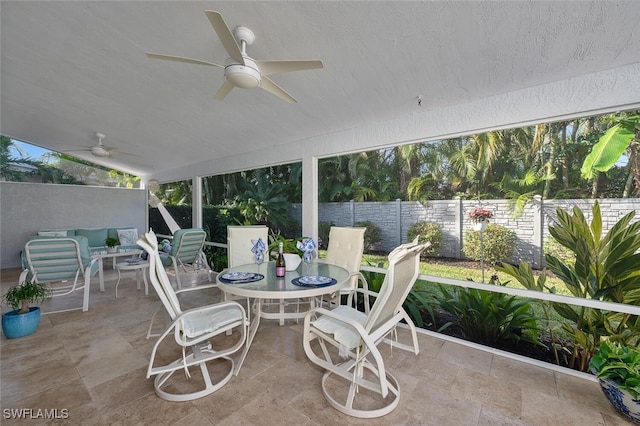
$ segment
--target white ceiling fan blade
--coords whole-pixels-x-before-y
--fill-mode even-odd
[[[214,97],[217,100],[223,100],[227,95],[233,88],[234,87],[232,84],[225,80],[224,82],[217,92]]]
[[[225,67],[222,65],[200,60],[177,56],[160,54],[150,53],[146,53],[147,57],[152,59],[156,59],[172,61],[187,63],[202,65],[206,65],[213,66],[221,68]]]
[[[268,92],[282,99],[291,104],[297,103],[296,99],[291,96],[287,92],[266,76],[262,76],[259,87]]]
[[[206,10],[205,12],[209,20],[225,49],[231,58],[244,65],[245,65],[241,50],[235,38],[219,12]]]
[[[300,61],[292,60],[257,60],[256,62],[260,70],[262,76],[267,76],[281,73],[306,70],[323,68],[323,63],[319,60],[304,60]]]
[[[141,157],[142,155],[131,153],[118,150],[120,149],[114,148],[109,148],[108,150],[109,154],[123,155],[132,156]]]

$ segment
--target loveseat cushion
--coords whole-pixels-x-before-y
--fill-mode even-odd
[[[88,243],[90,247],[101,247],[105,246],[105,241],[108,236],[107,228],[79,228],[81,229],[76,229],[75,234],[78,236],[83,236],[88,239]]]

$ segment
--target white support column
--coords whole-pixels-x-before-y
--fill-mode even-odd
[[[202,208],[202,178],[198,176],[193,176],[192,179],[192,227],[203,227]]]
[[[317,243],[318,239],[318,163],[318,158],[310,156],[303,156],[302,161],[302,236],[311,236]]]

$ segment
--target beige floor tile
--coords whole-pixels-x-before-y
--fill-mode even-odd
[[[105,293],[98,292],[97,279],[91,286],[90,310],[45,314],[37,332],[21,339],[0,338],[0,404],[3,409],[68,409],[68,424],[99,425],[105,424],[276,425],[520,425],[596,425],[615,426],[632,424],[611,407],[595,382],[523,363],[424,334],[419,335],[420,354],[416,355],[385,345],[381,346],[387,368],[400,382],[401,396],[398,408],[386,416],[376,419],[359,419],[345,415],[330,407],[321,390],[322,370],[308,361],[302,346],[302,322],[289,321],[282,327],[275,321],[263,320],[240,373],[218,392],[198,400],[182,403],[164,401],[155,394],[152,378],[146,379],[147,364],[156,338],[146,340],[146,329],[160,301],[150,288],[150,296],[136,290],[133,279],[122,286],[122,298],[114,298],[115,271],[107,269],[105,273]],[[183,307],[191,307],[220,300],[220,290],[208,288],[180,295]],[[155,365],[172,362],[182,355],[171,335],[159,348]],[[20,270],[8,270],[1,273],[0,288],[2,292],[17,279]],[[208,283],[206,274],[184,275],[183,284]],[[201,374],[197,368],[193,370],[193,382],[175,382],[174,388],[183,390],[194,385]],[[24,420],[3,418],[2,424],[24,424]],[[376,403],[378,397],[362,392],[369,403]],[[46,423],[45,419],[32,419],[28,424]],[[45,307],[60,306],[60,301],[54,300]],[[211,368],[213,378],[224,372]],[[401,340],[407,337],[406,330],[400,329]],[[235,333],[222,339],[232,339],[239,335]]]

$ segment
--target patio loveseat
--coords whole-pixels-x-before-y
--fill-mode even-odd
[[[118,246],[122,249],[141,249],[136,243],[138,236],[138,232],[137,228],[124,226],[122,227],[86,228],[66,229],[46,229],[38,231],[38,236],[43,237],[66,237],[83,236],[87,238],[91,252],[107,250],[105,240],[109,237],[118,239],[119,243]]]

